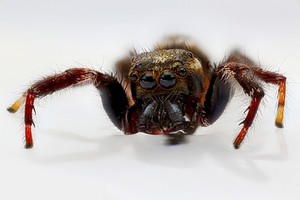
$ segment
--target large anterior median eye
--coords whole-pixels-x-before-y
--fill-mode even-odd
[[[151,90],[155,88],[157,84],[155,79],[152,75],[148,74],[144,74],[140,79],[140,83],[141,87],[145,88],[143,89]]]
[[[175,87],[176,82],[176,78],[172,73],[168,72],[164,72],[160,77],[159,82],[160,85],[164,88],[168,89],[173,87],[174,85]]]

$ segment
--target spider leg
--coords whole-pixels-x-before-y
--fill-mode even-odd
[[[251,66],[253,73],[255,73],[258,78],[267,83],[278,85],[278,105],[277,114],[275,122],[275,125],[280,128],[284,127],[283,126],[284,107],[285,103],[286,89],[286,77],[278,73],[273,72],[264,70],[256,65],[255,64],[252,60],[247,57],[243,55],[238,51],[234,51],[229,57],[227,61],[228,62],[237,62],[245,64],[249,66]]]
[[[260,102],[264,95],[263,89],[259,81],[263,81],[267,83],[271,83],[279,85],[279,97],[278,112],[276,120],[276,126],[282,127],[283,112],[285,97],[285,77],[279,74],[267,71],[255,66],[251,66],[241,62],[236,61],[230,62],[230,58],[228,61],[218,67],[217,73],[221,80],[226,82],[228,78],[234,78],[241,86],[246,94],[247,94],[252,98],[248,111],[247,115],[245,119],[241,124],[243,124],[243,127],[238,135],[234,141],[234,146],[236,149],[239,148],[243,140],[247,133],[250,126],[251,126],[258,109]]]
[[[259,78],[267,83],[278,85],[278,103],[277,114],[275,122],[275,125],[279,128],[283,128],[283,122],[284,110],[286,91],[286,77],[280,74],[268,71],[265,71],[258,67],[256,67],[254,71],[254,72]]]
[[[263,98],[264,94],[264,92],[258,81],[256,77],[253,73],[252,69],[247,66],[247,65],[235,62],[230,62],[223,65],[219,66],[218,74],[221,78],[222,81],[226,81],[227,78],[234,77],[241,86],[246,94],[248,94],[252,99],[250,105],[247,110],[249,110],[245,119],[241,124],[243,124],[243,128],[242,129],[234,141],[234,146],[237,150],[239,148],[243,140],[247,133],[249,128],[252,124],[262,98]]]
[[[25,142],[26,140],[25,148],[31,148],[33,145],[31,126],[33,125],[32,112],[34,109],[34,102],[36,98],[41,98],[51,94],[57,91],[67,88],[71,86],[77,86],[89,84],[93,84],[100,92],[104,108],[110,118],[115,125],[120,129],[122,128],[124,119],[125,113],[128,107],[128,102],[127,97],[120,83],[112,76],[107,74],[103,74],[97,71],[91,69],[83,68],[74,68],[65,71],[59,74],[47,77],[35,83],[24,93],[20,99],[15,102],[12,106],[7,109],[8,111],[13,113],[17,111],[22,104],[25,103]]]

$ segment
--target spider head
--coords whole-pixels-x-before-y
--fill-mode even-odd
[[[203,72],[202,67],[198,59],[189,51],[180,49],[171,49],[167,50],[155,50],[157,51],[143,53],[138,55],[133,58],[131,68],[129,72],[129,76],[131,87],[132,98],[140,105],[139,110],[139,118],[137,124],[139,132],[140,131],[152,134],[168,134],[175,131],[183,130],[187,119],[191,121],[191,113],[187,107],[191,107],[195,109],[200,101],[201,95],[203,92]]]
[[[172,94],[179,96],[182,94],[187,95],[194,91],[196,88],[201,87],[201,84],[203,73],[201,65],[199,61],[191,52],[180,49],[171,49],[167,50],[158,50],[151,52],[142,53],[132,58],[131,68],[129,74],[129,78],[131,83],[131,87],[133,98],[138,99],[150,98],[154,96],[169,96]],[[195,84],[192,79],[196,76],[200,80],[200,84]]]

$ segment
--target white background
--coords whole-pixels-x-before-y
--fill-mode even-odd
[[[153,0],[147,1],[128,0],[122,1],[44,0],[11,1],[0,0],[0,95],[0,199],[128,199],[133,200],[152,199],[263,199],[300,199],[300,135],[299,131],[300,71],[300,0],[254,0],[250,1],[232,0],[223,1],[211,0],[196,1],[188,0],[182,2]],[[36,102],[37,115],[33,117],[37,126],[34,130],[35,147],[30,150],[23,149],[23,112],[13,115],[6,112],[6,107],[13,103],[32,82],[44,76],[73,67],[85,66],[109,72],[117,59],[125,55],[132,48],[150,48],[166,34],[186,34],[196,39],[214,62],[221,61],[233,48],[238,48],[269,70],[279,71],[288,77],[285,129],[277,129],[274,125],[276,110],[276,87],[266,86],[266,96],[254,125],[251,129],[240,150],[234,150],[231,143],[241,127],[237,125],[246,116],[242,113],[248,107],[249,99],[240,93],[230,104],[223,116],[211,127],[198,129],[196,135],[189,137],[186,144],[174,146],[166,146],[164,136],[153,136],[140,133],[132,136],[125,136],[111,124],[105,113],[96,90],[91,86],[61,92]]]

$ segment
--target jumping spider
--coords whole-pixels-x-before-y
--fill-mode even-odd
[[[279,128],[283,127],[283,121],[286,87],[286,77],[277,73],[264,70],[247,57],[236,51],[229,55],[224,61],[217,65],[211,66],[207,57],[194,43],[190,44],[182,38],[174,37],[168,39],[166,43],[161,44],[152,51],[138,54],[134,53],[130,57],[117,62],[116,69],[118,76],[115,76],[86,68],[72,68],[60,73],[45,78],[33,84],[7,111],[14,113],[25,102],[25,135],[26,143],[25,148],[32,148],[33,142],[31,128],[33,123],[32,114],[35,99],[44,97],[57,91],[73,86],[92,84],[99,90],[101,96],[104,109],[114,125],[126,134],[134,134],[138,132],[143,132],[149,134],[163,134],[168,136],[170,142],[175,144],[183,141],[184,135],[193,134],[199,126],[207,126],[215,122],[223,112],[234,92],[231,80],[236,80],[251,100],[245,120],[241,123],[243,127],[233,142],[234,148],[239,148],[252,123],[264,94],[261,82],[278,85],[278,110],[275,125]]]

